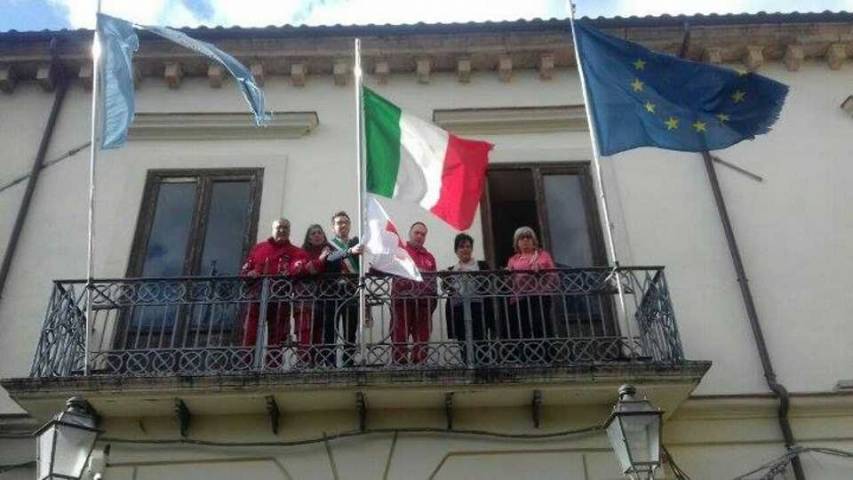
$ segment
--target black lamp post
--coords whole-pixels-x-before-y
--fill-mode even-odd
[[[57,415],[37,432],[37,480],[69,479],[76,480],[80,478],[93,449],[96,440],[100,432],[97,428],[97,415],[88,403],[80,397],[73,397],[66,402],[65,410]]]
[[[621,465],[623,473],[637,479],[646,478],[650,479],[654,477],[654,472],[660,464],[660,437],[663,411],[653,406],[647,399],[639,400],[635,399],[636,389],[631,385],[622,385],[619,390],[619,398],[605,426],[610,443]]]

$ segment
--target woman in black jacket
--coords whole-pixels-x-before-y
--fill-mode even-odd
[[[462,363],[467,366],[468,362],[468,347],[466,343],[468,339],[464,310],[465,301],[470,300],[471,321],[470,325],[473,353],[474,366],[481,366],[488,360],[490,348],[486,343],[488,333],[494,329],[495,321],[492,299],[485,296],[488,283],[485,277],[473,275],[465,275],[464,272],[473,272],[488,271],[492,269],[487,262],[472,257],[474,241],[472,237],[464,233],[459,233],[454,240],[454,250],[459,261],[446,270],[456,273],[445,277],[443,288],[448,297],[445,306],[445,315],[448,338],[457,339],[461,344]]]

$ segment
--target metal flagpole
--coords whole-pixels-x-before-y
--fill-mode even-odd
[[[631,342],[633,337],[630,321],[628,317],[623,288],[609,214],[608,205],[602,178],[597,133],[594,125],[586,84],[584,71],[578,48],[578,44],[574,26],[575,4],[569,1],[571,31],[576,62],[578,70],[592,147],[593,157],[593,167],[595,175],[595,184],[598,190],[598,204],[604,218],[607,254],[609,263],[613,266],[615,275],[620,309],[625,323],[631,356],[635,357],[635,351]]]
[[[84,376],[88,375],[89,369],[88,361],[90,337],[90,323],[93,312],[92,308],[94,267],[94,238],[95,194],[95,174],[97,153],[99,149],[96,140],[96,135],[98,115],[99,75],[99,63],[102,52],[97,27],[97,14],[101,14],[101,0],[97,0],[96,27],[93,34],[92,53],[93,66],[92,81],[91,124],[89,174],[88,207],[87,255],[86,290],[86,311],[84,341]]]
[[[358,237],[360,242],[364,242],[365,200],[365,186],[366,176],[364,171],[363,124],[363,98],[362,94],[363,74],[361,60],[361,44],[359,38],[354,38],[354,66],[353,71],[356,114],[356,132],[358,199],[358,212],[357,216],[358,228]],[[364,252],[359,257],[358,289],[359,295],[359,331],[361,362],[366,363],[366,341],[365,337],[366,323],[366,316],[365,273],[366,267],[364,259]]]

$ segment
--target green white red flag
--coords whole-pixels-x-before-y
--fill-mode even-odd
[[[381,196],[418,204],[458,230],[465,230],[471,226],[482,194],[488,162],[488,155],[493,145],[487,142],[460,138],[430,123],[409,114],[369,89],[363,87],[364,109],[364,122],[367,156],[367,191]]]

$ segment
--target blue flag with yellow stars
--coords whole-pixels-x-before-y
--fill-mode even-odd
[[[788,86],[763,76],[680,59],[670,55],[655,53],[639,45],[604,34],[578,21],[574,25],[578,52],[585,76],[586,86],[601,155],[610,155],[641,146],[653,146],[666,149],[698,152],[725,148],[756,135],[767,133],[778,117],[788,91]]]

